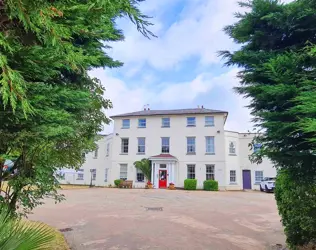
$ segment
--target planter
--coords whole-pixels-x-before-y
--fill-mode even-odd
[[[149,184],[147,185],[148,189],[152,189],[153,187],[153,185],[151,184]]]
[[[169,185],[168,189],[171,190],[175,190],[176,189],[174,184],[169,184]]]

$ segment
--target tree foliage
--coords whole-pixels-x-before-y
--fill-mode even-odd
[[[138,3],[143,0],[94,0],[88,1],[74,0],[70,1],[66,0],[49,1],[45,0],[32,1],[28,0],[0,0],[0,159],[0,170],[1,202],[7,203],[13,212],[21,205],[25,213],[41,203],[41,199],[49,195],[57,200],[64,199],[57,192],[58,183],[53,175],[57,169],[66,167],[77,168],[83,163],[82,153],[94,150],[98,132],[103,130],[103,125],[110,121],[102,111],[112,107],[110,100],[106,100],[103,96],[105,90],[98,79],[89,78],[88,71],[94,68],[103,67],[120,67],[122,63],[111,58],[106,51],[111,48],[108,43],[124,40],[123,32],[116,25],[116,19],[127,17],[134,23],[139,31],[149,38],[152,34],[147,28],[150,24],[147,16],[143,15],[138,8]],[[15,161],[14,167],[8,171],[2,170],[6,158]]]
[[[134,164],[135,168],[141,170],[145,177],[148,181],[151,181],[151,171],[152,171],[151,167],[151,163],[149,159],[145,159],[145,158],[140,161],[135,161]]]
[[[288,4],[283,4],[277,0],[252,0],[240,5],[247,8],[244,13],[237,13],[238,22],[225,28],[226,33],[237,43],[241,45],[240,49],[233,52],[225,51],[219,52],[227,61],[226,66],[234,65],[243,69],[238,73],[242,85],[235,88],[236,92],[250,99],[250,109],[257,127],[261,133],[256,139],[256,143],[260,142],[262,146],[261,150],[254,155],[253,159],[260,162],[261,158],[265,156],[270,158],[278,170],[285,170],[289,180],[293,180],[293,185],[297,183],[309,185],[316,185],[316,89],[316,31],[315,27],[316,17],[316,0],[297,0]],[[290,236],[288,228],[294,229],[284,213],[290,203],[278,202],[279,210],[281,214],[290,245],[303,245],[315,240],[315,236],[294,239]],[[285,185],[277,190],[285,189],[283,194],[287,194],[291,185]],[[297,225],[296,230],[304,232],[302,225]],[[316,229],[315,217],[313,224]],[[277,199],[282,196],[275,195]]]

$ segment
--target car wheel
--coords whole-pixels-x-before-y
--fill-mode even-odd
[[[269,190],[266,184],[265,187],[265,192],[268,193],[269,191]]]
[[[260,184],[260,191],[263,192],[264,190],[261,186]]]

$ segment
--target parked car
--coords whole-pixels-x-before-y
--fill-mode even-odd
[[[260,191],[271,192],[273,192],[275,187],[275,182],[276,178],[274,177],[267,177],[263,178],[263,179],[260,184]]]

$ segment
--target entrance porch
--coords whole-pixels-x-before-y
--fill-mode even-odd
[[[167,188],[171,182],[175,184],[175,170],[177,159],[173,156],[169,154],[161,154],[159,155],[153,156],[148,159],[152,161],[151,167],[152,171],[151,172],[151,178],[153,185],[154,188]]]

